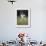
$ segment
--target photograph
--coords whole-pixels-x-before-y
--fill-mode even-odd
[[[17,12],[16,17],[17,15],[16,21],[16,25],[19,27],[28,27],[30,24],[30,10],[28,9],[17,9]]]
[[[28,10],[17,10],[17,25],[28,25]]]

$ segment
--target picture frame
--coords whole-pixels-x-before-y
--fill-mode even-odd
[[[16,27],[21,27],[19,28],[26,27],[30,27],[31,25],[31,9],[29,8],[17,8],[16,11]]]

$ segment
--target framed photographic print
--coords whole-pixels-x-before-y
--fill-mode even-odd
[[[30,9],[28,8],[18,8],[20,9],[16,9],[16,27],[30,27],[30,23],[31,21],[30,20],[31,16]]]

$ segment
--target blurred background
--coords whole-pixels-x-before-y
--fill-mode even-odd
[[[40,40],[45,41],[46,41],[46,1],[44,0],[16,0],[18,1],[13,4],[13,5],[6,0],[0,0],[0,41],[4,40],[5,41],[9,40],[7,41],[11,40],[15,40],[18,36],[19,31],[20,32],[24,32],[30,34],[31,36],[32,41],[33,39],[38,41],[42,41]],[[16,28],[16,9],[18,8],[31,8],[31,24],[30,28]]]

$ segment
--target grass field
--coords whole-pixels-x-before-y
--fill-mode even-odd
[[[22,17],[24,18],[18,17],[17,18],[17,25],[28,25],[28,17]]]

